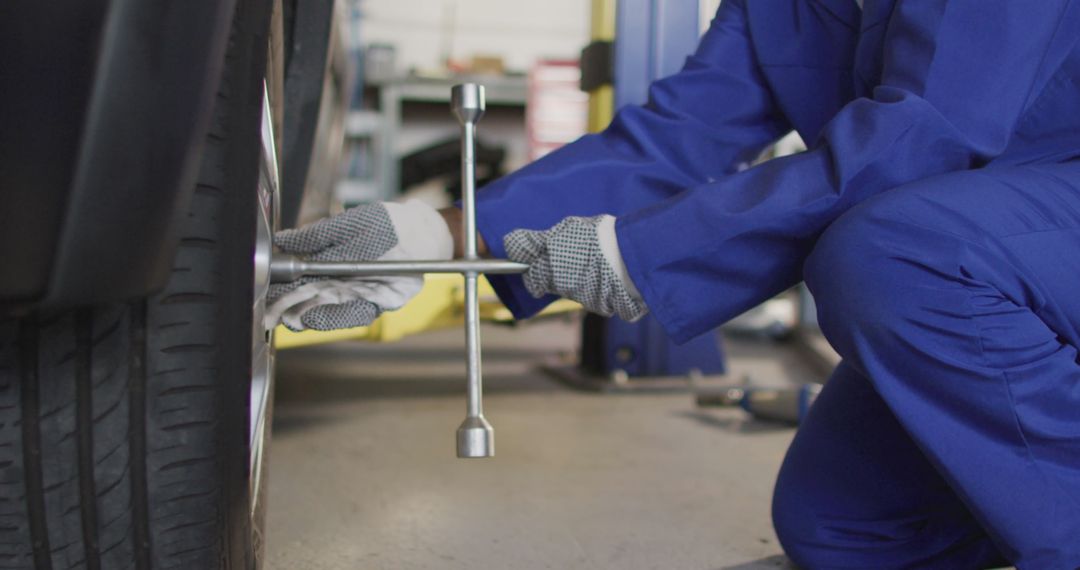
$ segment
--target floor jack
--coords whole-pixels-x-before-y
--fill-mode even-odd
[[[447,261],[322,262],[305,261],[288,255],[274,254],[271,263],[271,282],[290,282],[302,276],[353,277],[421,274],[430,273],[459,273],[465,275],[465,322],[467,365],[467,416],[457,431],[457,457],[462,458],[492,457],[494,453],[493,428],[483,416],[482,395],[480,325],[477,284],[479,274],[504,274],[523,273],[529,266],[505,260],[481,259],[477,253],[475,182],[475,126],[485,112],[485,95],[483,86],[469,83],[452,87],[451,110],[462,126],[461,160],[462,164],[464,259]]]

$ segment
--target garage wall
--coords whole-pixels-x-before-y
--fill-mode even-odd
[[[509,68],[524,71],[540,58],[561,58],[576,59],[589,38],[589,0],[359,0],[363,16],[361,27],[364,44],[385,43],[396,45],[399,70],[406,70],[412,67],[438,68],[448,36],[449,23],[453,23],[452,56],[458,59],[468,58],[475,54],[500,54]]]
[[[719,7],[721,0],[700,0],[699,5],[701,10],[699,19],[702,27],[702,32],[706,31],[708,28]]]

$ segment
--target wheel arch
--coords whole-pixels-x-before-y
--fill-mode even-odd
[[[280,154],[282,161],[281,194],[282,198],[281,227],[293,227],[300,221],[306,194],[321,193],[314,198],[320,202],[318,215],[328,214],[330,197],[328,188],[312,189],[309,173],[324,157],[317,156],[317,138],[336,136],[321,131],[321,126],[326,124],[325,113],[336,113],[341,115],[330,122],[343,123],[346,100],[338,101],[339,108],[328,109],[324,104],[324,93],[327,88],[340,87],[347,91],[351,76],[340,44],[341,4],[338,0],[283,0],[285,43],[284,116]]]

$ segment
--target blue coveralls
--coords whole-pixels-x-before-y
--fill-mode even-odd
[[[677,341],[701,334],[805,278],[816,298],[823,331],[844,359],[794,440],[778,479],[773,508],[775,529],[789,557],[806,568],[973,568],[1009,560],[1024,569],[1080,567],[1080,163],[1080,77],[1080,0],[867,0],[861,13],[853,0],[724,0],[712,25],[682,71],[651,86],[649,104],[622,109],[606,132],[583,138],[480,192],[479,229],[494,255],[503,256],[502,237],[515,228],[546,229],[569,215],[614,214],[623,260],[652,313]],[[552,299],[533,300],[518,277],[491,278],[499,295],[519,318],[532,315]],[[745,168],[764,147],[794,128],[812,145],[808,152]]]

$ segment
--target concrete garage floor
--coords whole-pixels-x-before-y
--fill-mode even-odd
[[[454,457],[454,431],[464,417],[463,342],[457,330],[429,334],[388,345],[343,344],[280,353],[269,480],[268,562],[272,569],[662,569],[743,570],[789,568],[769,524],[771,485],[794,430],[752,420],[739,410],[696,409],[689,394],[605,395],[569,390],[535,368],[545,359],[574,350],[579,332],[576,323],[556,320],[513,328],[485,328],[486,415],[495,427],[497,457],[485,460],[459,460]],[[784,346],[741,342],[731,347],[733,375],[781,383],[807,380],[810,373]]]

